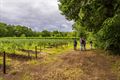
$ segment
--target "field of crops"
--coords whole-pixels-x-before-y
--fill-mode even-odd
[[[4,62],[3,61],[3,53],[5,53],[7,57],[6,62],[8,63],[5,65],[9,66],[11,58],[12,59],[17,60],[21,59],[19,60],[28,60],[33,58],[37,58],[40,53],[45,53],[43,52],[47,49],[49,49],[56,48],[54,49],[62,48],[66,47],[73,42],[73,39],[71,38],[64,38],[66,39],[62,38],[0,38],[0,68],[2,68]]]
[[[56,38],[51,38],[53,39],[45,38],[1,38],[0,41],[0,54],[1,56],[3,52],[6,52],[8,54],[14,54],[27,56],[26,55],[28,56],[30,51],[31,52],[34,53],[36,48],[37,48],[37,51],[40,52],[45,49],[48,48],[58,48],[59,46],[63,47],[61,46],[66,46],[70,43],[71,43],[72,40],[73,42],[72,38],[68,39],[67,37],[66,39],[60,38],[62,39]]]
[[[21,50],[21,51],[24,50],[35,50],[35,46],[36,47],[41,51],[43,49],[47,48],[51,48],[56,47],[56,48],[60,46],[61,46],[69,45],[67,44],[74,40],[70,39],[38,39],[40,38],[36,39],[32,38],[26,39],[22,38],[24,39],[20,38],[21,39],[17,38],[1,38],[0,41],[0,51],[1,53],[5,51],[6,53],[13,54],[14,52],[14,54]]]

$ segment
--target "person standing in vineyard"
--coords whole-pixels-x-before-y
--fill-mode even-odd
[[[85,38],[83,39],[84,43],[83,41],[84,46],[84,50],[86,50],[86,39]]]
[[[81,52],[83,49],[86,50],[86,42],[85,38],[81,37],[80,40],[80,48]]]
[[[74,42],[74,50],[76,50],[77,46],[77,41],[75,37]]]

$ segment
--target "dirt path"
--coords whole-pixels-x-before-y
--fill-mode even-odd
[[[54,56],[54,59],[56,59],[52,62],[44,64],[40,64],[26,67],[26,68],[22,70],[22,72],[15,74],[17,75],[10,76],[9,75],[9,80],[119,80],[117,76],[117,74],[112,71],[112,64],[110,60],[105,56],[101,54],[100,54],[96,51],[71,51],[65,54]],[[8,79],[8,77],[7,76],[6,80]]]

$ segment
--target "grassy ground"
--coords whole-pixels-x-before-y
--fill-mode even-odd
[[[62,53],[71,49],[71,46],[66,47],[68,46],[66,46],[62,46],[64,47],[53,48],[47,49],[43,49],[40,55],[39,53],[38,56],[39,56],[38,59],[32,58],[34,59],[28,60],[24,59],[17,57],[18,58],[13,57],[10,59],[11,58],[7,58],[7,66],[10,66],[10,70],[9,68],[7,71],[8,74],[4,75],[2,73],[2,67],[1,65],[0,72],[0,80],[5,76],[5,77],[11,75],[15,75],[22,71],[24,68],[24,66],[29,66],[30,67],[32,65],[36,66],[34,65],[47,64],[53,62],[56,60],[57,60],[54,56]],[[2,63],[2,56],[0,56],[0,66]],[[33,57],[35,57],[35,54],[32,54]],[[20,54],[20,52],[17,52],[17,54]],[[25,53],[22,52],[22,54],[26,55],[25,54]]]
[[[9,72],[5,75],[1,73],[0,74],[0,80],[120,80],[120,56],[107,55],[104,51],[98,50],[92,50],[82,51],[76,50],[78,51],[71,50],[73,49],[72,45],[60,47],[56,49],[57,48],[52,48],[43,50],[41,54],[37,55],[39,56],[38,59],[26,60],[18,60],[16,59],[12,60],[10,70],[6,71]],[[87,45],[87,48],[89,48],[89,45]]]

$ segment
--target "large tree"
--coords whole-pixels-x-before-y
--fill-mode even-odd
[[[83,28],[80,27],[85,27],[85,30],[94,32],[95,35],[96,33],[96,42],[98,46],[103,48],[106,49],[112,49],[112,51],[119,51],[120,53],[120,31],[119,33],[120,27],[120,0],[59,0],[59,9],[61,10],[61,14],[64,15],[65,15],[66,19],[71,20],[73,20],[75,22],[73,26],[75,30],[80,31],[80,33]]]
[[[93,29],[91,30],[98,31],[100,29],[102,24],[107,18],[112,17],[117,13],[120,8],[120,0],[59,0],[60,4],[59,5],[59,9],[61,10],[61,14],[65,15],[66,17],[66,19],[70,20],[74,20],[76,22],[78,21],[82,23],[82,26],[84,26],[88,28],[89,30]]]

